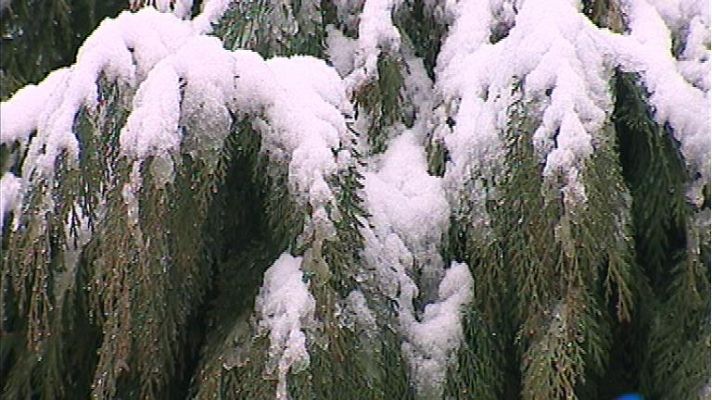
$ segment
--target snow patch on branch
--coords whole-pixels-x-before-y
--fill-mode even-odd
[[[217,23],[229,8],[230,4],[234,2],[234,0],[207,0],[203,2],[201,13],[192,20],[193,27],[196,32],[204,34],[211,33],[213,29],[213,24]]]
[[[22,189],[23,183],[22,179],[9,172],[5,172],[0,180],[0,233],[3,231],[5,218],[7,214],[13,211],[18,206],[22,196]]]
[[[0,143],[8,145],[14,142],[24,143],[32,132],[36,130],[40,121],[46,118],[47,109],[57,91],[66,81],[69,72],[68,68],[61,68],[49,74],[43,81],[36,85],[28,85],[16,92],[12,98],[0,104]]]
[[[297,56],[289,58],[275,58],[266,62],[269,74],[258,80],[264,83],[253,87],[255,94],[264,99],[265,122],[257,125],[262,134],[263,151],[267,151],[271,157],[277,157],[285,151],[289,161],[289,181],[292,192],[300,198],[307,200],[316,211],[333,200],[333,195],[325,179],[338,170],[337,156],[342,152],[347,152],[351,137],[346,127],[344,116],[351,113],[351,107],[345,96],[342,82],[335,70],[322,61],[309,57]],[[256,98],[249,96],[249,101],[254,102]]]
[[[405,330],[407,341],[403,343],[402,347],[410,366],[412,377],[419,392],[420,398],[442,398],[448,366],[462,342],[463,338],[462,311],[473,301],[474,281],[466,264],[453,262],[450,268],[446,270],[445,275],[439,286],[439,295],[437,301],[427,305],[420,321],[412,320]]]
[[[276,399],[285,400],[289,399],[287,388],[287,377],[290,372],[297,372],[309,365],[309,356],[306,346],[306,338],[304,330],[313,325],[316,303],[309,291],[301,269],[302,258],[283,253],[265,273],[263,285],[255,302],[256,313],[259,321],[259,331],[270,336],[269,358],[266,366],[269,373],[276,373],[278,378]]]
[[[670,125],[692,170],[701,176],[691,190],[693,201],[699,201],[702,184],[709,181],[709,13],[685,0],[666,3],[655,1],[657,9],[644,0],[629,0],[623,4],[630,28],[630,35],[620,35],[595,27],[572,2],[565,0],[548,1],[530,0],[523,3],[515,16],[509,2],[474,0],[447,4],[446,13],[453,21],[438,59],[436,70],[436,89],[444,104],[436,110],[434,140],[442,140],[450,154],[444,184],[455,197],[451,202],[456,210],[468,208],[461,203],[465,199],[477,226],[488,226],[485,206],[487,186],[481,178],[497,181],[503,167],[503,147],[500,136],[511,125],[506,111],[513,101],[522,101],[541,121],[533,136],[534,147],[544,163],[543,175],[548,181],[562,179],[561,190],[566,204],[586,202],[586,195],[581,173],[585,162],[594,152],[600,133],[609,121],[612,110],[610,82],[614,67],[640,73],[651,96],[649,100],[659,123]],[[492,36],[498,25],[511,19],[515,22],[507,36],[496,42]],[[673,56],[671,34],[668,27],[679,33],[677,37],[685,41],[677,61]],[[520,81],[522,96],[511,97],[512,87]],[[466,187],[468,181],[474,186],[459,194],[457,188]]]
[[[81,149],[73,130],[76,116],[81,108],[93,110],[101,106],[98,94],[98,80],[103,76],[111,83],[116,82],[126,87],[133,87],[144,78],[156,63],[179,47],[191,34],[189,23],[178,19],[174,15],[160,13],[150,7],[135,13],[124,12],[116,18],[103,21],[80,49],[75,64],[52,74],[38,86],[21,90],[3,105],[2,143],[28,137],[33,131],[38,133],[30,144],[23,168],[23,176],[28,177],[36,170],[48,176],[53,173],[57,157],[63,152],[68,155],[69,164],[75,163]],[[21,112],[6,113],[18,109],[25,109]],[[36,101],[36,105],[27,105]]]
[[[159,156],[170,162],[168,155],[173,155],[180,151],[217,156],[231,125],[230,114],[253,120],[253,126],[261,135],[261,151],[277,164],[288,165],[290,191],[301,204],[310,203],[315,214],[323,213],[327,203],[333,203],[334,197],[326,179],[338,171],[337,157],[344,152],[348,153],[351,137],[345,125],[344,115],[351,113],[351,106],[346,99],[342,81],[334,70],[322,61],[309,57],[276,58],[266,61],[254,52],[241,50],[233,52],[223,50],[217,38],[197,36],[159,63],[140,87],[134,102],[134,107],[121,136],[122,151],[131,158],[142,159],[150,155]],[[190,118],[205,129],[188,133],[187,137],[181,138],[180,122]],[[172,167],[170,163],[168,175],[163,181],[171,181]],[[204,68],[204,62],[210,62],[211,68]],[[184,81],[182,102],[180,87]]]
[[[396,53],[400,46],[400,35],[392,20],[392,14],[403,0],[365,0],[360,18],[358,29],[357,49],[355,55],[355,69],[345,78],[347,89],[351,94],[370,81],[378,78],[377,62],[379,57],[382,53],[389,54]]]
[[[685,29],[685,26],[695,17],[701,18],[709,23],[710,14],[709,5],[702,1],[694,0],[647,0],[647,3],[651,5],[672,32],[676,32]]]
[[[229,132],[230,118],[228,107],[235,89],[235,61],[231,53],[224,50],[217,38],[199,35],[190,39],[173,53],[157,63],[140,86],[134,98],[131,112],[121,132],[120,141],[122,153],[134,160],[142,160],[150,156],[160,157],[165,166],[164,171],[155,170],[161,177],[155,181],[158,187],[173,180],[173,159],[181,150],[208,158],[212,155],[215,160],[225,138]],[[187,137],[183,137],[183,124],[187,123],[186,119],[193,123],[194,131],[189,131]],[[211,67],[205,68],[207,62]]]
[[[326,52],[333,66],[339,72],[340,76],[347,76],[350,72],[354,70],[354,60],[358,43],[356,39],[350,39],[332,25],[328,25],[326,28],[327,35],[326,40]]]
[[[135,158],[144,158],[151,154],[162,156],[168,156],[167,152],[176,151],[180,144],[180,136],[178,130],[178,125],[180,114],[180,104],[179,77],[170,64],[161,62],[150,72],[147,78],[139,88],[133,102],[133,110],[122,130],[120,140],[121,150]],[[150,135],[142,134],[150,131]]]
[[[544,177],[561,175],[565,183],[562,189],[566,203],[579,203],[586,200],[584,187],[579,178],[584,162],[593,152],[594,138],[598,136],[612,110],[612,102],[608,81],[611,71],[606,65],[590,33],[595,27],[570,1],[560,0],[554,5],[548,2],[530,1],[525,3],[516,18],[516,23],[508,37],[503,40],[505,47],[503,54],[515,54],[520,61],[513,67],[512,75],[524,77],[523,90],[526,101],[543,99],[545,107],[541,115],[542,120],[533,137],[535,148],[545,159]]]
[[[126,89],[123,94],[131,96],[133,87],[138,87],[127,122],[120,133],[121,152],[130,159],[139,162],[148,157],[158,157],[152,166],[159,186],[172,180],[175,156],[180,152],[207,158],[214,164],[232,123],[231,114],[244,118],[250,118],[262,137],[262,151],[275,162],[288,164],[290,190],[302,204],[310,203],[316,213],[335,199],[325,179],[339,169],[337,159],[346,159],[352,136],[346,127],[344,116],[352,113],[342,81],[334,69],[319,60],[309,57],[276,58],[268,61],[249,51],[226,51],[217,38],[199,34],[190,23],[147,7],[136,13],[122,13],[116,20],[106,20],[85,42],[74,65],[51,75],[39,86],[25,88],[3,105],[2,132],[3,143],[26,138],[35,131],[22,171],[27,179],[38,169],[51,176],[59,153],[66,152],[71,166],[77,159],[81,147],[73,130],[77,113],[84,107],[90,111],[104,106],[98,95],[98,81],[103,76],[111,83],[116,82]],[[129,188],[140,189],[140,182],[134,182]]]
[[[486,177],[496,176],[502,168],[504,156],[503,147],[498,135],[497,117],[503,107],[502,99],[488,94],[491,84],[489,80],[501,67],[491,61],[500,59],[500,47],[490,44],[490,34],[496,23],[494,12],[495,4],[487,0],[459,2],[446,8],[453,21],[438,58],[436,69],[436,93],[442,100],[442,105],[436,109],[434,115],[435,127],[433,140],[443,142],[450,155],[443,182],[456,215],[471,207],[469,214],[477,227],[489,226],[489,219],[485,204],[488,193],[487,188],[480,186],[471,187],[467,184],[481,185],[482,181],[471,176],[476,173]]]
[[[595,26],[569,0],[531,0],[524,2],[515,16],[511,3],[482,0],[458,3],[454,12],[455,20],[438,61],[438,89],[446,102],[440,113],[440,129],[435,135],[443,138],[451,157],[445,179],[454,187],[463,187],[463,182],[497,178],[503,166],[503,147],[500,136],[510,125],[508,109],[518,98],[511,95],[516,83],[521,84],[522,101],[534,107],[531,111],[541,118],[541,124],[535,128],[533,140],[537,153],[544,163],[543,178],[552,181],[562,179],[561,190],[567,204],[585,202],[586,196],[580,176],[585,161],[592,154],[596,140],[612,110],[612,102],[608,82],[611,72],[594,39]],[[476,212],[484,215],[479,224],[487,224],[483,194],[469,199]],[[491,36],[500,24],[509,22],[513,17],[514,25],[504,38],[497,40]],[[444,126],[446,117],[453,117],[454,127]],[[474,192],[485,193],[487,188],[475,187]]]
[[[473,288],[472,281],[468,268],[463,264],[455,264],[445,271],[437,246],[448,226],[449,208],[440,178],[428,175],[424,149],[413,132],[406,131],[393,140],[381,159],[375,162],[380,165],[375,171],[364,173],[365,206],[371,215],[372,226],[365,226],[361,231],[365,240],[364,259],[373,272],[378,291],[397,303],[399,330],[405,340],[402,347],[419,395],[423,398],[442,398],[444,379],[451,356],[461,342],[462,329],[460,312],[462,307],[470,302]],[[425,304],[424,309],[416,308],[414,302]]]
[[[672,49],[677,59],[677,66],[680,73],[689,83],[708,94],[710,87],[710,73],[712,53],[710,46],[710,9],[708,4],[702,1],[692,0],[649,0],[650,4],[655,8],[666,25],[677,40],[677,48]]]
[[[428,174],[424,148],[418,143],[413,133],[406,131],[393,140],[383,157],[382,164],[377,172],[368,172],[364,174],[364,181],[367,206],[372,214],[375,226],[382,227],[384,235],[387,231],[397,234],[409,248],[418,251],[438,242],[447,228],[449,213],[449,209],[441,184],[441,179]]]
[[[692,17],[688,25],[687,32],[684,40],[685,46],[681,53],[677,63],[678,69],[684,78],[694,86],[708,94],[710,87],[710,75],[712,52],[710,49],[710,25],[709,16],[705,19],[698,15]]]
[[[626,71],[641,73],[642,82],[650,93],[649,101],[653,109],[655,118],[660,125],[669,124],[672,129],[675,139],[681,143],[681,151],[692,171],[699,174],[698,178],[691,189],[693,201],[697,202],[703,197],[699,194],[703,185],[709,183],[710,165],[710,117],[709,76],[699,81],[699,88],[692,85],[678,71],[678,64],[670,52],[672,47],[671,34],[659,12],[645,0],[628,0],[622,5],[627,17],[630,30],[630,35],[616,35],[604,30],[599,31],[596,37],[601,48],[612,61]],[[694,58],[698,56],[695,48],[699,43],[687,43],[691,46],[690,53]],[[709,75],[708,68],[705,75]]]

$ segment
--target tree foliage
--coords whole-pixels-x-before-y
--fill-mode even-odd
[[[635,390],[652,399],[694,399],[709,393],[710,310],[709,77],[709,14],[684,0],[666,8],[645,0],[556,2],[553,13],[543,1],[475,1],[377,0],[355,1],[212,1],[190,15],[191,2],[159,2],[104,22],[85,40],[74,65],[20,90],[2,104],[2,269],[0,374],[3,398],[392,399],[600,399]],[[3,97],[61,64],[100,15],[115,14],[111,6],[48,1],[51,12],[32,19],[30,1],[3,10],[3,31],[13,32],[11,51],[3,52]],[[60,14],[56,34],[38,27]]]

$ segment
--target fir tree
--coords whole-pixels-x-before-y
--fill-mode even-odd
[[[651,399],[709,399],[710,349],[710,245],[709,10],[696,1],[600,0],[488,0],[242,1],[216,0],[202,2],[137,1],[118,17],[103,21],[81,46],[73,66],[56,70],[36,85],[15,88],[44,75],[56,61],[29,66],[25,60],[57,57],[46,39],[17,47],[3,63],[3,93],[15,93],[0,106],[2,271],[0,377],[2,398],[384,399],[601,399],[636,390]],[[39,31],[27,10],[14,4],[4,24],[34,37]],[[72,41],[54,38],[71,50]]]

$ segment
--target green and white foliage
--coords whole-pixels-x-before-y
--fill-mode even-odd
[[[52,72],[42,82],[20,89],[0,106],[2,271],[0,358],[3,398],[390,399],[598,399],[636,390],[652,398],[697,398],[709,391],[710,323],[710,142],[709,11],[700,2],[643,0],[338,0],[211,0],[198,5],[188,1],[137,1],[115,19],[106,19],[84,42],[73,65]]]

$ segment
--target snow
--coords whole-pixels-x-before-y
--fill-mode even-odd
[[[488,42],[493,21],[493,12],[489,0],[461,1],[454,5],[450,5],[453,22],[449,28],[448,33],[438,57],[437,70],[438,75],[445,73],[445,69],[458,70],[457,64],[463,62],[482,45]]]
[[[453,207],[458,211],[470,206],[474,224],[482,228],[490,223],[484,204],[491,194],[481,179],[498,181],[504,167],[504,156],[501,135],[509,125],[509,107],[517,101],[533,105],[542,121],[533,134],[535,148],[544,165],[543,178],[555,183],[560,175],[563,179],[562,193],[567,204],[586,202],[585,188],[579,178],[585,161],[592,153],[595,140],[612,110],[612,100],[608,88],[610,70],[589,31],[595,28],[569,0],[547,1],[531,0],[524,3],[514,18],[515,23],[508,35],[496,43],[492,43],[492,33],[500,24],[509,24],[512,16],[507,3],[482,0],[458,3],[449,11],[455,18],[438,59],[436,71],[436,90],[445,102],[435,115],[439,125],[434,137],[444,142],[450,156],[446,171],[445,180]],[[521,95],[513,95],[512,89],[519,80],[522,84]],[[455,123],[454,128],[445,123],[449,116]]]
[[[365,0],[359,22],[358,31],[357,47],[354,64],[356,68],[345,79],[349,93],[356,92],[363,85],[378,78],[377,62],[379,57],[382,53],[389,54],[398,52],[400,44],[400,35],[392,20],[391,16],[394,10],[400,4],[401,0]]]
[[[478,173],[484,176],[495,176],[502,167],[504,156],[495,119],[500,109],[507,106],[495,96],[489,96],[488,77],[494,76],[499,65],[489,61],[499,59],[500,48],[489,44],[490,31],[495,22],[492,6],[489,1],[470,1],[450,5],[447,12],[454,19],[439,55],[436,67],[436,95],[444,101],[434,114],[435,127],[433,140],[443,142],[449,154],[449,160],[444,178],[444,183],[452,208],[459,214],[465,208],[472,208],[473,223],[480,227],[487,226],[489,218],[485,206],[487,191],[484,187],[468,187],[468,181],[478,185],[482,181],[470,178],[472,173]],[[455,122],[454,128],[448,125],[448,118]]]
[[[545,157],[544,178],[560,175],[564,176],[564,201],[568,203],[580,203],[586,200],[583,184],[578,178],[586,160],[593,153],[593,140],[603,128],[607,117],[612,111],[612,100],[608,86],[610,71],[596,47],[596,43],[587,32],[595,27],[580,13],[572,2],[561,0],[549,8],[538,2],[526,2],[516,17],[516,22],[508,37],[502,40],[505,49],[500,53],[509,58],[514,54],[513,71],[507,71],[513,76],[524,76],[524,100],[543,98],[544,106],[541,124],[534,133],[533,140],[537,151]]]
[[[652,94],[650,99],[657,121],[670,124],[688,162],[702,177],[700,182],[707,182],[709,174],[709,95],[686,82],[677,69],[685,70],[687,79],[702,88],[708,87],[709,74],[701,60],[709,60],[705,43],[709,18],[703,13],[689,23],[689,39],[679,63],[670,55],[671,35],[655,9],[643,0],[631,0],[623,4],[632,29],[630,35],[618,35],[595,27],[578,9],[576,3],[565,0],[550,1],[530,0],[521,4],[512,28],[502,40],[492,44],[491,34],[495,27],[511,18],[505,3],[483,0],[449,4],[445,11],[454,18],[436,66],[436,90],[444,103],[435,113],[435,139],[444,141],[450,157],[444,179],[449,194],[479,177],[496,180],[503,167],[500,136],[509,124],[507,110],[514,101],[522,101],[542,119],[533,136],[536,151],[544,162],[543,177],[553,183],[563,178],[562,194],[567,205],[586,202],[585,184],[580,180],[585,162],[593,153],[598,139],[612,112],[612,101],[609,84],[615,67],[642,73],[644,83]],[[486,187],[479,186],[455,196],[451,201],[456,210],[462,208],[462,198],[468,199],[474,210],[477,225],[486,226],[488,220],[484,206]],[[690,13],[691,6],[680,3],[665,15],[678,26]],[[521,97],[511,97],[512,88],[517,79],[522,81]],[[456,123],[454,127],[447,126],[448,117]]]
[[[173,55],[168,60],[180,77],[182,96],[180,106],[179,126],[186,127],[181,144],[181,152],[190,154],[194,158],[203,159],[211,169],[218,162],[220,151],[228,134],[232,122],[229,110],[236,84],[236,67],[234,55],[225,51],[217,38],[201,35],[191,39]],[[207,64],[211,68],[204,68]]]
[[[199,120],[193,119],[193,126],[197,125],[203,127],[196,132],[190,132],[193,136],[186,138],[189,149],[194,154],[215,154],[221,147],[229,129],[230,117],[226,104],[230,101],[231,93],[234,89],[234,59],[229,52],[224,51],[218,39],[206,36],[197,36],[188,40],[172,54],[157,63],[139,87],[133,102],[131,114],[121,132],[120,143],[122,152],[133,159],[144,159],[150,156],[157,156],[168,162],[180,151],[183,137],[180,128],[182,115],[200,114]],[[156,183],[159,186],[172,180],[171,171],[167,171],[165,178]]]
[[[76,63],[69,68],[60,70],[52,74],[38,86],[24,89],[3,104],[2,143],[28,137],[35,130],[38,136],[32,140],[23,169],[23,176],[28,177],[36,170],[46,175],[53,173],[57,157],[65,152],[71,165],[79,155],[79,145],[73,130],[76,115],[82,107],[93,110],[100,105],[97,90],[97,82],[102,75],[110,82],[116,82],[125,86],[133,86],[144,78],[157,62],[182,44],[191,33],[188,22],[179,20],[169,14],[162,14],[151,8],[146,8],[135,14],[125,12],[115,19],[105,19],[79,50]]]
[[[212,32],[212,25],[218,22],[218,21],[227,10],[229,6],[234,0],[207,0],[202,3],[202,8],[201,13],[192,20],[193,27],[195,32],[204,34]]]
[[[18,206],[22,196],[22,179],[9,172],[5,172],[0,180],[0,232],[2,232],[6,215]]]
[[[423,60],[414,55],[414,51],[409,43],[405,43],[402,47],[403,60],[406,66],[406,70],[403,76],[403,84],[401,89],[401,93],[403,97],[403,104],[404,114],[410,112],[414,119],[412,128],[413,132],[418,132],[421,139],[432,129],[432,113],[434,105],[433,83],[428,75]]]
[[[680,73],[689,83],[708,94],[710,87],[710,59],[712,55],[710,48],[710,8],[705,2],[693,0],[652,0],[648,1],[656,10],[669,29],[671,34],[684,46],[677,57],[677,66]]]
[[[648,0],[647,3],[654,7],[667,26],[673,31],[678,31],[684,28],[687,22],[691,22],[692,18],[696,17],[704,19],[709,25],[710,12],[709,5],[703,1],[695,0]]]
[[[292,193],[309,202],[316,211],[333,200],[333,195],[326,182],[325,178],[335,173],[338,167],[333,150],[350,142],[350,134],[346,129],[344,114],[350,113],[350,105],[346,99],[341,80],[333,69],[329,67],[322,61],[309,57],[298,56],[289,58],[274,58],[265,63],[271,73],[258,81],[264,83],[248,93],[265,95],[265,112],[268,124],[259,129],[263,135],[263,147],[273,155],[278,155],[280,151],[285,151],[292,156],[289,162],[289,182]],[[249,102],[255,102],[255,98],[251,98]]]
[[[224,50],[216,38],[198,36],[189,40],[173,54],[157,64],[139,88],[134,101],[134,107],[121,136],[122,151],[128,155],[140,159],[150,155],[173,154],[181,149],[181,136],[178,127],[181,115],[195,115],[203,121],[210,120],[213,124],[187,138],[189,151],[207,147],[202,153],[215,155],[222,145],[230,123],[229,108],[239,115],[257,117],[253,125],[262,134],[262,151],[276,162],[288,162],[290,190],[302,201],[310,203],[316,211],[334,199],[325,178],[336,172],[338,167],[332,149],[337,149],[343,143],[349,143],[350,135],[346,129],[344,115],[350,113],[350,106],[345,96],[342,83],[336,72],[322,61],[309,57],[275,58],[265,62],[257,53],[241,50],[231,52]],[[181,105],[179,85],[181,79],[185,80],[185,94]],[[164,99],[159,102],[146,102],[143,98]],[[223,129],[207,129],[215,125]],[[206,62],[212,68],[205,68]]]
[[[429,244],[438,241],[446,229],[449,215],[449,208],[441,184],[441,179],[428,175],[424,148],[416,142],[415,135],[406,131],[393,141],[384,155],[380,169],[376,172],[368,172],[364,174],[364,181],[367,206],[373,216],[373,221],[376,226],[386,227],[404,240],[405,244],[414,249],[423,248]]]
[[[116,75],[134,84],[143,80],[151,69],[161,60],[183,45],[193,34],[189,21],[183,21],[176,18],[171,14],[157,12],[152,8],[145,8],[135,13],[122,12],[115,20],[105,20],[80,48],[76,66],[104,64],[110,73],[109,77]],[[93,79],[100,70],[88,75],[88,79]]]
[[[710,159],[710,136],[709,132],[710,116],[710,99],[708,91],[704,91],[692,85],[678,72],[676,62],[670,53],[671,44],[670,33],[662,18],[650,4],[643,0],[630,0],[623,3],[624,10],[629,20],[630,34],[623,36],[600,30],[596,38],[604,52],[618,65],[624,70],[641,74],[642,82],[650,93],[649,101],[654,111],[655,119],[661,124],[669,124],[672,128],[674,137],[681,143],[681,151],[691,169],[700,175],[694,185],[693,191],[697,192],[709,181]],[[699,84],[704,88],[704,80]]]
[[[231,123],[231,111],[241,117],[250,117],[262,137],[262,151],[278,163],[288,163],[290,189],[303,204],[310,203],[316,213],[334,198],[325,179],[339,170],[335,149],[342,149],[338,156],[342,158],[353,137],[346,128],[345,117],[352,113],[342,81],[335,70],[322,61],[308,57],[276,58],[265,62],[258,54],[243,50],[232,52],[223,49],[219,39],[200,34],[190,23],[149,7],[134,13],[122,13],[117,19],[104,21],[83,45],[74,65],[51,75],[39,86],[25,88],[3,105],[2,132],[3,143],[26,138],[36,129],[37,135],[32,141],[22,169],[23,177],[28,178],[38,169],[48,176],[53,175],[57,156],[65,151],[70,165],[77,160],[80,149],[73,128],[75,117],[82,107],[92,111],[101,106],[97,93],[97,82],[102,75],[110,82],[118,82],[130,96],[132,86],[137,88],[126,125],[122,128],[119,141],[122,153],[131,160],[158,159],[151,164],[156,186],[161,186],[172,181],[174,162],[179,151],[206,158],[208,165],[215,165]],[[208,2],[204,8],[217,15],[222,3]],[[136,191],[141,188],[139,179],[134,179],[123,189]],[[125,193],[128,202],[136,195]]]
[[[372,337],[378,334],[378,322],[374,313],[370,310],[363,292],[359,290],[354,290],[349,293],[345,300],[347,315],[352,318],[357,325],[368,335]]]
[[[400,38],[400,34],[393,24],[391,17],[394,8],[398,6],[399,0],[366,0],[360,18],[358,42],[361,53],[360,56],[363,57],[365,68],[369,71],[375,68],[376,58],[378,54],[377,50],[394,51],[398,49]]]
[[[392,140],[386,152],[374,160],[375,170],[364,173],[364,199],[372,227],[366,226],[361,230],[365,241],[364,258],[374,271],[375,281],[379,291],[397,303],[399,328],[404,340],[402,347],[420,398],[438,398],[442,396],[444,377],[453,351],[457,349],[461,341],[462,330],[460,312],[471,300],[473,287],[472,278],[466,265],[454,263],[449,269],[445,270],[437,247],[448,226],[450,212],[441,179],[428,175],[424,149],[413,131],[405,131]],[[414,300],[418,297],[426,303],[424,310],[415,309]]]
[[[446,273],[440,284],[438,301],[427,305],[421,321],[413,321],[405,332],[408,339],[403,345],[403,350],[411,366],[412,376],[420,398],[443,398],[443,390],[446,379],[447,367],[463,339],[463,332],[461,312],[472,302],[474,287],[474,282],[466,263],[453,263]]]
[[[709,18],[705,21],[702,17],[695,15],[690,21],[687,35],[685,39],[686,44],[677,63],[678,69],[683,77],[695,87],[708,93],[710,88],[710,59],[712,55],[712,51],[710,51],[710,27]]]
[[[28,85],[17,91],[11,99],[0,103],[0,143],[9,145],[13,142],[25,142],[30,134],[37,129],[38,121],[46,117],[44,115],[51,97],[56,95],[57,89],[64,84],[67,78],[68,69],[62,68],[51,73],[41,82],[37,85]]]
[[[309,355],[306,348],[306,338],[304,330],[314,323],[315,300],[310,293],[300,268],[302,258],[283,253],[265,273],[264,282],[256,301],[255,309],[259,320],[259,330],[269,335],[270,343],[269,352],[268,371],[277,373],[278,381],[276,399],[285,400],[289,399],[287,391],[287,375],[290,371],[295,372],[309,365]]]
[[[147,78],[139,88],[133,102],[133,109],[121,133],[120,142],[122,151],[136,158],[145,158],[149,155],[167,156],[168,152],[177,150],[180,144],[180,135],[178,131],[178,125],[180,114],[180,106],[179,77],[173,67],[168,63],[160,62],[156,67],[152,69]]]
[[[326,28],[327,35],[326,42],[326,52],[331,63],[338,72],[341,77],[345,76],[354,69],[354,58],[357,48],[357,41],[347,37],[339,30],[332,25],[328,25]]]
[[[159,11],[166,12],[171,12],[181,19],[185,19],[190,17],[193,0],[154,0],[155,6]]]

